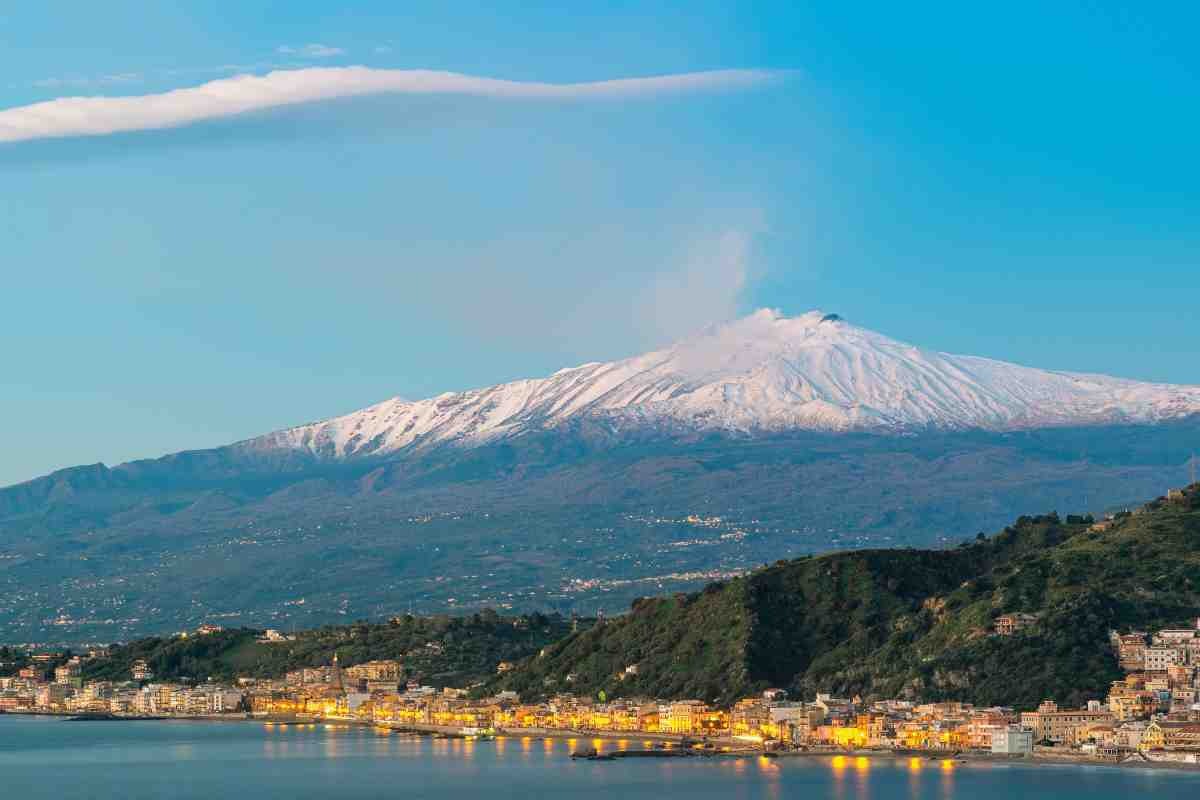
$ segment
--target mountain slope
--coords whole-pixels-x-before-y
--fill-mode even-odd
[[[726,702],[772,685],[809,695],[814,691],[1030,706],[1049,696],[1072,706],[1104,695],[1110,681],[1119,677],[1108,644],[1108,630],[1191,625],[1200,607],[1200,484],[1190,487],[1180,501],[1157,500],[1102,531],[1091,530],[1089,519],[1026,516],[997,536],[951,550],[855,551],[785,562],[695,594],[636,601],[629,614],[569,638],[519,666],[497,683],[533,696],[566,688],[586,694],[604,689],[609,695],[694,696]],[[1036,625],[1009,638],[990,634],[994,617],[1015,611],[1038,615]],[[637,676],[620,676],[630,664],[638,665]],[[725,654],[719,662],[703,656],[716,650]]]
[[[931,352],[887,338],[817,310],[791,319],[764,309],[737,322],[712,328],[666,349],[612,363],[591,363],[538,380],[526,380],[413,402],[396,398],[339,418],[277,432],[243,444],[250,452],[297,450],[328,458],[375,456],[448,444],[472,446],[528,432],[587,422],[618,435],[640,430],[758,433],[786,431],[895,431],[937,429],[1015,430],[1053,426],[1158,422],[1200,412],[1200,388],[1142,383],[1103,376],[1039,370],[987,359]]]
[[[213,619],[253,627],[305,627],[361,617],[484,607],[590,613],[652,592],[696,588],[715,575],[745,572],[768,560],[836,549],[946,544],[995,528],[1027,508],[1106,511],[1181,483],[1190,453],[1200,451],[1200,415],[1187,415],[1195,390],[1039,371],[917,350],[816,312],[793,320],[762,312],[652,354],[612,364],[591,364],[546,378],[412,403],[394,401],[371,411],[222,447],[105,467],[102,463],[69,469],[0,490],[0,641],[108,641],[173,630]]]
[[[238,473],[220,453],[67,471],[6,491],[12,512],[0,514],[0,641],[109,641],[172,631],[210,621],[254,627],[306,627],[349,619],[486,607],[585,613],[625,606],[635,596],[700,586],[715,574],[745,571],[775,559],[835,549],[945,544],[1000,526],[1024,508],[1094,510],[1124,505],[1178,482],[1191,449],[1200,450],[1200,424],[1184,421],[1163,425],[1059,429],[1001,434],[970,432],[900,436],[814,434],[749,438],[714,436],[691,441],[655,440],[609,445],[555,432],[398,462],[356,460]]]

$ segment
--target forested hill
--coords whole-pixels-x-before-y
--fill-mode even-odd
[[[532,696],[561,691],[628,696],[691,697],[726,702],[771,685],[810,695],[817,690],[849,695],[957,700],[1028,707],[1047,697],[1072,705],[1103,696],[1119,672],[1107,645],[1109,629],[1183,625],[1200,615],[1200,484],[1171,499],[1162,498],[1116,519],[1103,531],[1090,518],[1047,516],[1023,517],[998,535],[950,550],[862,550],[789,560],[697,593],[636,601],[629,614],[567,638],[493,683]],[[1035,625],[1008,638],[992,634],[995,617],[1015,611],[1038,615]]]
[[[464,686],[494,676],[498,662],[519,660],[562,638],[570,631],[571,622],[557,615],[500,616],[490,610],[467,616],[404,616],[387,623],[331,626],[296,633],[293,641],[270,643],[259,642],[260,630],[234,629],[203,635],[146,638],[112,648],[108,657],[85,662],[84,677],[89,680],[128,680],[133,661],[144,659],[159,680],[230,680],[236,676],[277,677],[300,667],[328,665],[336,651],[341,665],[348,666],[376,659],[400,659],[404,666],[404,677],[436,685]]]

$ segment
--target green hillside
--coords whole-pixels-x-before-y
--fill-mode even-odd
[[[347,666],[378,659],[401,659],[406,677],[437,685],[466,685],[494,675],[499,661],[515,661],[530,655],[570,632],[570,622],[558,616],[532,615],[503,617],[489,611],[463,617],[439,616],[426,617],[406,616],[384,624],[359,623],[298,632],[293,642],[259,643],[260,630],[238,629],[187,637],[147,638],[112,648],[109,657],[86,662],[84,677],[89,680],[128,680],[133,662],[144,658],[158,679],[229,680],[236,676],[277,677],[292,669],[330,664],[335,651],[341,663]]]
[[[1106,641],[1109,629],[1190,624],[1200,613],[1200,484],[1174,500],[1160,499],[1116,520],[1108,530],[1093,530],[1091,518],[1023,517],[998,535],[950,550],[862,550],[786,561],[695,594],[636,601],[628,614],[554,645],[493,684],[535,697],[557,691],[698,698],[725,702],[769,686],[784,687],[809,697],[815,690],[868,696],[966,700],[977,703],[1031,706],[1047,696],[1071,705],[1102,696],[1119,673]],[[992,635],[993,619],[1011,611],[1038,615],[1037,624],[1009,638]],[[624,674],[626,667],[637,664],[637,675]]]

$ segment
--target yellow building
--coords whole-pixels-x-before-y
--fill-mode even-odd
[[[659,723],[660,732],[673,734],[690,735],[702,732],[704,728],[704,721],[710,710],[706,704],[698,700],[686,700],[671,703],[664,708],[660,708]]]

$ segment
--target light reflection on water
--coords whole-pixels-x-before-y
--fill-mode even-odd
[[[838,755],[829,760],[829,767],[832,778],[832,796],[838,800],[842,800],[845,796],[846,790],[846,783],[845,774],[847,766],[846,757]]]
[[[907,766],[909,778],[908,782],[909,790],[909,795],[912,800],[918,800],[921,796],[921,779],[922,763],[920,759],[916,757],[912,757],[907,761]]]
[[[861,756],[854,758],[854,777],[853,781],[854,793],[856,800],[869,800],[871,789],[871,785],[869,772],[870,768],[870,763],[868,758]]]
[[[196,750],[194,745],[190,743],[182,743],[171,746],[171,757],[176,760],[182,761],[195,759]]]
[[[420,738],[369,727],[219,723],[114,723],[110,726],[22,721],[0,718],[0,796],[36,800],[158,798],[168,786],[172,797],[195,800],[217,797],[367,798],[380,796],[381,787],[420,787],[420,796],[432,800],[465,800],[486,795],[490,800],[527,800],[550,796],[660,800],[677,797],[699,800],[809,797],[848,800],[1002,800],[1018,797],[1063,800],[1115,800],[1138,796],[1169,800],[1200,797],[1200,774],[1126,769],[1010,765],[872,756],[837,756],[635,759],[601,762],[570,761],[572,750],[596,744],[589,737],[572,741],[512,736],[491,740]],[[642,741],[602,740],[607,750],[639,748]]]
[[[756,759],[755,765],[762,777],[765,784],[766,795],[773,800],[782,796],[781,782],[782,766],[777,759],[773,759],[763,756]]]
[[[954,798],[955,769],[955,763],[951,760],[947,759],[942,762],[940,773],[941,773],[941,796],[947,800]]]
[[[323,738],[324,751],[323,755],[327,758],[331,759],[335,759],[344,754],[340,746],[343,738],[337,731],[332,731],[327,729]]]

